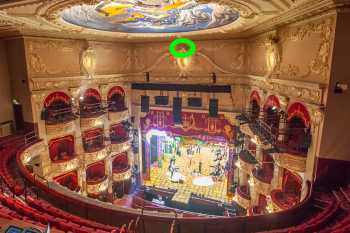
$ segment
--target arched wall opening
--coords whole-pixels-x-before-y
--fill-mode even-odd
[[[114,112],[119,112],[124,111],[127,109],[125,101],[125,92],[122,87],[118,86],[114,86],[113,89],[112,87],[108,93],[108,107],[109,111]]]
[[[251,94],[250,99],[250,106],[251,115],[254,120],[259,118],[260,110],[260,104],[261,102],[259,94],[257,91],[253,91]]]
[[[295,102],[288,108],[287,129],[286,142],[290,151],[291,152],[297,154],[302,154],[306,155],[309,147],[311,143],[311,129],[310,116],[306,107],[303,104]]]
[[[41,118],[46,121],[46,123],[50,124],[66,122],[75,119],[72,108],[72,104],[71,99],[66,93],[57,91],[59,92],[54,92],[48,95],[45,99],[44,103],[44,107],[42,111],[42,116]]]
[[[98,90],[91,88],[87,88],[84,92],[80,97],[79,99],[80,113],[82,117],[95,115],[98,114],[103,113],[102,102],[101,96]]]
[[[280,117],[279,115],[280,105],[279,101],[277,97],[273,95],[270,95],[267,99],[265,103],[263,108],[264,112],[264,121],[273,129],[277,132],[279,127]]]

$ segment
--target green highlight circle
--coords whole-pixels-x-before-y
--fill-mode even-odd
[[[197,50],[196,45],[192,40],[185,38],[180,38],[176,39],[170,44],[169,49],[170,53],[176,58],[184,58],[193,56]],[[188,46],[188,51],[184,52],[180,52],[176,50],[176,47],[181,44],[184,44]]]

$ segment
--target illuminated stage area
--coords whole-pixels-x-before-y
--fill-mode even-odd
[[[225,209],[233,209],[234,216],[236,213],[236,203],[232,201],[233,197],[234,161],[235,154],[234,149],[235,132],[234,128],[222,114],[215,118],[209,117],[208,113],[192,112],[182,112],[182,124],[175,124],[171,112],[162,110],[152,110],[141,121],[141,127],[144,140],[142,141],[143,145],[142,168],[143,173],[142,180],[144,198],[149,201],[158,205],[193,212],[212,215],[224,215]]]
[[[228,202],[227,191],[227,180],[225,168],[227,161],[228,148],[224,145],[217,145],[204,143],[194,140],[190,143],[186,143],[186,139],[178,136],[175,140],[170,137],[160,137],[160,142],[159,152],[157,159],[152,163],[150,180],[145,182],[145,186],[153,186],[165,189],[169,188],[178,190],[172,200],[177,202],[188,203],[191,193],[223,202]]]

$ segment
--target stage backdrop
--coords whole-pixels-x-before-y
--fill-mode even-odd
[[[197,138],[204,141],[209,141],[224,142],[233,143],[235,138],[235,133],[234,126],[230,124],[228,120],[220,113],[217,118],[209,117],[208,113],[182,112],[182,126],[175,126],[172,115],[172,111],[158,110],[151,110],[145,117],[141,119],[141,125],[143,134],[145,134],[148,130],[153,129],[170,132],[175,135],[189,136]]]

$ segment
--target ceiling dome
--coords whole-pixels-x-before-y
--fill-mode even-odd
[[[62,11],[61,16],[66,22],[79,26],[92,29],[115,32],[138,33],[168,33],[187,32],[203,30],[220,27],[231,23],[235,21],[239,18],[239,13],[230,7],[225,5],[221,5],[216,3],[200,3],[195,0],[106,0],[94,5],[79,5],[73,6]]]

